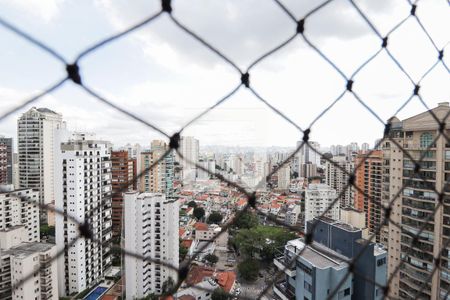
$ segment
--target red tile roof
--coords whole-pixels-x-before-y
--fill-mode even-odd
[[[217,274],[216,278],[218,282],[219,285],[223,288],[225,292],[229,293],[231,290],[235,282],[236,278],[236,273],[231,271],[226,271],[228,272],[221,272]]]
[[[196,298],[194,296],[190,295],[183,295],[177,298],[180,300],[196,300]]]
[[[197,222],[194,226],[196,230],[199,230],[204,231],[208,230],[208,225],[205,223]]]
[[[189,239],[184,240],[182,242],[182,246],[184,246],[184,247],[189,249],[191,246],[193,242],[193,240]]]
[[[236,205],[239,206],[245,206],[247,203],[247,199],[243,198],[244,199],[240,199],[237,203]]]
[[[189,285],[194,285],[201,282],[205,277],[211,277],[214,273],[214,269],[201,266],[195,265],[189,270],[189,272],[186,279],[186,284]]]
[[[187,231],[183,228],[179,228],[179,237],[183,237],[186,232]]]

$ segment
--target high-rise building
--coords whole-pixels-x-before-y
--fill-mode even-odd
[[[13,184],[13,139],[2,136],[0,136],[0,184]]]
[[[278,173],[277,184],[278,182],[277,188],[280,190],[288,190],[288,189],[290,185],[290,168],[289,164],[286,164],[280,168],[277,172]]]
[[[205,171],[199,168],[198,167],[197,174],[197,178],[201,180],[205,180],[209,179],[212,175],[210,175],[210,173],[214,174],[216,172],[215,167],[216,164],[214,159],[213,159],[204,158],[199,160],[199,165],[205,169],[209,171],[207,172]]]
[[[80,292],[99,282],[111,265],[110,251],[112,234],[111,229],[112,225],[111,214],[111,147],[108,142],[96,140],[93,135],[83,134],[76,134],[73,139],[61,144],[61,149],[56,162],[56,172],[55,176],[57,189],[56,193],[57,197],[56,208],[64,213],[64,216],[59,214],[56,217],[56,244],[59,251],[65,253],[58,258],[58,267],[59,289],[60,296],[65,296]],[[90,224],[93,240],[80,237],[77,228],[77,224],[65,215],[69,215],[81,222]]]
[[[37,108],[33,107],[22,115],[18,120],[18,152],[19,182],[20,188],[31,188],[39,192],[39,199],[40,203],[53,205],[55,201],[54,180],[54,170],[55,154],[61,141],[58,139],[57,129],[65,129],[66,125],[62,120],[62,115],[46,108]],[[47,216],[47,210],[41,210],[41,217],[46,222],[53,223],[54,216]]]
[[[158,260],[161,260],[164,264],[152,261],[148,261],[129,256],[125,256],[125,279],[126,287],[125,291],[127,299],[143,298],[151,294],[160,294],[172,284],[177,281],[177,271],[179,260],[179,229],[178,202],[171,201],[167,201],[165,195],[161,193],[141,193],[135,192],[128,192],[124,194],[124,221],[125,249],[133,253]],[[167,267],[168,264],[174,267],[172,268]]]
[[[330,218],[334,220],[339,220],[339,201],[335,201],[337,196],[336,191],[325,184],[317,183],[310,183],[305,190],[305,223],[324,214],[324,216]]]
[[[303,163],[299,165],[299,177],[307,179],[312,177],[316,177],[317,175],[317,165],[310,162],[306,163]]]
[[[367,143],[363,143],[361,146],[361,150],[362,152],[366,152],[370,150],[370,145]]]
[[[386,272],[386,252],[376,244],[363,239],[361,230],[344,223],[325,218],[321,218],[308,222],[307,231],[312,233],[313,242],[308,245],[301,239],[292,240],[287,243],[282,256],[275,258],[274,263],[276,267],[284,272],[284,280],[277,282],[274,286],[274,292],[282,299],[356,299],[366,299],[371,300],[384,299],[383,290],[379,287],[385,285],[387,281]],[[350,272],[350,261],[354,261],[353,266],[354,272]],[[314,229],[310,226],[314,222]],[[334,297],[330,294],[335,291]]]
[[[136,160],[129,158],[129,155],[127,151],[111,151],[112,178],[112,227],[114,235],[121,235],[122,229],[123,193],[127,191],[136,190],[137,185],[134,181],[135,175],[135,166]]]
[[[0,144],[0,184],[8,184],[8,173],[7,154],[7,149],[6,145],[2,144]]]
[[[320,158],[320,154],[315,152],[320,149],[320,145],[316,142],[312,141],[308,143],[312,146],[307,145],[309,144],[304,144],[302,148],[297,152],[296,157],[296,164],[298,168],[298,173],[299,177],[310,178],[308,177],[316,176],[316,167],[321,165]],[[297,147],[301,146],[301,141],[297,141]],[[316,150],[314,152],[313,148]]]
[[[196,166],[194,164],[198,163],[199,157],[199,141],[193,137],[187,136],[182,136],[180,142],[180,146],[179,150],[184,158],[179,162],[182,167],[182,177],[183,181],[195,181],[197,170]]]
[[[56,261],[51,258],[56,257],[56,246],[52,244],[40,243],[39,228],[39,206],[37,205],[39,197],[38,192],[31,189],[14,190],[13,185],[2,185],[0,195],[0,300],[39,299],[58,299],[58,293]]]
[[[328,217],[335,220],[338,220],[340,215],[339,214],[340,205],[339,201],[335,201],[337,197],[336,190],[332,189],[332,188],[325,184],[320,184],[312,183],[308,185],[305,191],[305,223],[311,220],[324,214],[324,216]]]
[[[359,210],[365,212],[366,220],[365,222],[370,234],[375,234],[375,240],[380,243],[381,214],[382,216],[381,203],[382,177],[382,165],[383,153],[379,150],[375,150],[367,153],[362,152],[357,155],[355,161],[355,165],[359,167],[355,172],[355,183],[358,189],[355,189],[355,199],[354,207]]]
[[[9,299],[13,300],[26,299],[58,299],[57,261],[53,259],[57,253],[55,244],[43,243],[37,243],[22,243],[0,252],[0,271],[2,276],[0,282],[0,299],[5,300]]]
[[[22,242],[40,242],[39,207],[35,204],[38,203],[39,196],[38,192],[31,189],[24,189],[14,190],[12,185],[7,186],[0,186],[0,231],[6,231],[19,226],[24,226],[25,237],[20,239]]]
[[[450,185],[448,183],[450,167],[450,145],[440,133],[440,128],[447,128],[448,123],[443,127],[435,120],[434,116],[442,122],[446,122],[446,118],[450,111],[449,103],[440,103],[437,107],[402,121],[395,117],[391,119],[390,137],[406,150],[403,151],[394,143],[386,138],[383,143],[385,172],[383,176],[389,180],[389,189],[383,193],[383,204],[391,207],[390,220],[388,230],[389,261],[388,270],[389,276],[395,271],[399,263],[403,264],[392,280],[390,291],[394,298],[413,299],[445,299],[450,289],[449,247],[450,227],[450,205],[448,193]],[[435,192],[444,193],[442,205],[438,205],[440,196]],[[417,161],[421,160],[419,169],[410,158]],[[448,135],[450,130],[444,129],[444,133]],[[395,196],[398,192],[402,192],[396,200]],[[435,267],[439,262],[439,268],[435,271]]]
[[[331,188],[335,189],[338,196],[341,207],[346,207],[348,206],[353,207],[353,203],[354,195],[353,186],[349,184],[349,176],[346,174],[352,174],[354,170],[354,163],[347,160],[345,156],[339,155],[332,158],[333,163],[327,161],[325,165],[325,184],[329,185]]]
[[[154,140],[152,143],[152,150],[141,152],[141,168],[139,172],[143,174],[139,180],[139,191],[142,192],[165,193],[167,198],[174,198],[174,155],[172,151],[156,165],[151,168],[150,167],[159,160],[168,149],[167,143],[162,142],[157,144]]]

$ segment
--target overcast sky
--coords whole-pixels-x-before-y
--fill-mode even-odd
[[[200,112],[234,89],[240,82],[240,75],[222,59],[175,26],[166,14],[157,20],[85,57],[80,63],[82,82],[118,105],[133,112],[171,134]],[[146,18],[160,10],[160,0],[108,0],[86,1],[62,0],[0,0],[0,17],[13,24],[56,50],[70,62],[85,48]],[[247,68],[254,60],[293,35],[296,25],[272,0],[247,0],[183,1],[173,1],[173,15],[243,69]],[[298,36],[289,45],[260,63],[250,71],[251,85],[259,94],[304,129],[345,89],[345,80]],[[233,97],[187,129],[184,134],[196,136],[202,145],[293,146],[303,135],[274,113],[246,89],[242,87]],[[305,20],[305,35],[348,76],[363,62],[380,48],[380,41],[347,0],[337,0]],[[63,87],[29,106],[47,107],[62,114],[70,129],[93,132],[119,146],[129,142],[147,145],[151,139],[162,138],[159,134],[97,101],[71,82],[67,82]],[[65,67],[51,56],[0,26],[0,113],[22,102],[65,76]],[[373,142],[382,135],[383,125],[348,93],[312,127],[311,138],[322,145]],[[388,120],[412,93],[413,86],[383,51],[379,56],[355,77],[353,88],[383,120]],[[436,60],[437,53],[415,20],[411,18],[389,37],[389,49],[416,82]],[[417,14],[440,49],[450,41],[450,9],[446,0],[423,0],[418,3]],[[407,1],[368,0],[356,2],[383,35],[408,14],[410,9]],[[440,63],[421,83],[420,92],[429,107],[450,99],[450,76]],[[317,0],[283,0],[284,4],[300,19],[321,2]],[[8,117],[0,123],[0,134],[16,137],[16,119],[24,110]],[[424,111],[425,107],[415,97],[397,116],[405,118]],[[443,59],[450,64],[447,52]]]

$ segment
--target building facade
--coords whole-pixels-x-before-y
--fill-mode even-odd
[[[56,243],[58,250],[65,253],[58,258],[58,267],[59,289],[60,296],[65,296],[80,292],[97,283],[102,279],[105,273],[111,266],[110,250],[112,233],[111,206],[111,147],[108,142],[96,140],[92,135],[84,134],[77,134],[72,140],[61,144],[61,151],[57,160],[57,200],[56,208],[63,212],[64,216],[57,214],[56,219]],[[95,241],[79,236],[76,223],[66,216],[71,216],[81,223],[87,222],[91,227],[92,236]]]
[[[355,199],[354,208],[365,212],[366,220],[365,222],[370,234],[375,234],[375,241],[380,242],[381,229],[382,223],[381,195],[382,189],[383,155],[382,150],[375,150],[369,153],[360,153],[356,156],[355,165],[359,167],[355,171],[355,183],[358,188],[355,191]]]
[[[24,189],[14,190],[12,185],[6,186],[2,186],[2,192],[0,192],[0,231],[7,231],[18,226],[24,226],[26,234],[26,236],[23,241],[26,242],[40,242],[39,208],[36,204],[39,200],[39,193],[30,189]]]
[[[0,253],[1,264],[0,269],[2,279],[0,285],[0,300],[7,300],[40,299],[43,300],[58,299],[57,261],[53,259],[56,255],[56,247],[54,244],[42,243],[22,243]],[[33,275],[30,280],[29,275]]]
[[[174,196],[174,162],[175,158],[172,150],[165,158],[164,158],[152,167],[152,165],[158,161],[164,154],[168,150],[168,146],[164,143],[163,145],[156,147],[155,146],[149,151],[141,152],[141,168],[139,174],[141,175],[139,181],[139,192],[156,193],[164,193],[166,197],[172,199]]]
[[[199,141],[193,137],[187,136],[182,136],[180,142],[180,146],[179,150],[184,158],[180,160],[180,164],[182,167],[182,177],[183,181],[195,181],[197,170],[196,166],[194,164],[198,162],[199,158]]]
[[[125,256],[125,265],[126,299],[143,298],[151,294],[161,294],[172,279],[174,284],[177,280],[177,270],[179,262],[178,211],[178,202],[171,202],[166,200],[165,194],[161,193],[142,193],[140,194],[136,191],[124,193],[125,217],[124,231],[125,241],[125,249],[130,252],[157,260],[161,260],[165,264],[161,264],[156,261],[148,261],[129,256]],[[166,267],[168,265],[173,266],[173,268]]]
[[[136,176],[135,169],[136,160],[129,158],[128,151],[112,151],[111,154],[112,176],[112,227],[114,235],[120,235],[122,231],[122,220],[123,202],[123,193],[127,191],[136,190],[137,185],[134,180]]]
[[[0,136],[0,184],[14,184],[13,175],[13,139],[2,136]]]
[[[285,191],[289,189],[291,177],[290,179],[290,171],[291,169],[289,165],[287,164],[283,166],[278,170],[277,187],[278,190],[283,190]]]
[[[309,184],[305,192],[305,223],[311,220],[324,214],[324,216],[328,217],[335,220],[338,220],[340,215],[340,205],[339,201],[335,201],[337,197],[336,191],[325,184]]]
[[[440,133],[440,125],[428,110],[427,111],[402,121],[395,117],[391,119],[391,128],[388,139],[383,140],[384,162],[384,172],[383,176],[388,183],[382,184],[389,189],[383,191],[383,206],[391,207],[390,222],[388,226],[388,235],[389,257],[388,274],[393,276],[391,290],[392,296],[407,299],[445,299],[450,289],[450,270],[449,265],[450,207],[448,181],[450,177],[450,146],[446,140]],[[430,111],[440,120],[444,120],[450,111],[449,103],[441,103]],[[442,205],[437,205],[439,192],[444,194]],[[401,150],[391,139],[395,141],[406,150]],[[419,169],[411,157],[417,162],[421,160]],[[401,261],[402,265],[399,271],[394,273]],[[438,261],[441,267],[434,271]],[[449,130],[445,129],[445,134],[449,135]],[[401,229],[392,223],[400,224]],[[434,258],[440,257],[439,261]]]
[[[347,160],[345,156],[341,155],[339,156],[334,156],[332,159],[334,163],[327,161],[325,165],[325,183],[335,190],[339,197],[340,207],[353,207],[354,193],[353,186],[349,184],[349,177],[347,174],[353,174],[355,164],[352,162]]]
[[[320,299],[357,299],[380,300],[384,298],[383,291],[379,286],[383,286],[387,283],[386,270],[386,252],[375,244],[362,239],[362,232],[358,229],[341,222],[337,222],[330,219],[322,218],[308,222],[307,228],[312,234],[313,242],[308,245],[301,239],[292,240],[288,242],[281,256],[275,258],[274,263],[277,268],[284,271],[284,280],[274,285],[274,292],[283,300],[301,299],[305,300]],[[348,266],[351,260],[354,264],[355,272],[351,273]],[[312,222],[316,223],[315,228],[311,227]]]
[[[55,201],[55,187],[54,163],[56,159],[55,154],[61,141],[58,139],[57,130],[61,129],[65,129],[66,125],[62,119],[62,115],[46,108],[33,108],[21,115],[18,121],[18,161],[19,183],[19,188],[31,188],[39,192],[39,200],[41,204],[53,205]],[[47,210],[41,210],[42,219],[49,223],[53,223],[53,216],[48,217]]]

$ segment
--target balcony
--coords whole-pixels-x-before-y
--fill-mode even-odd
[[[276,267],[280,270],[284,270],[285,274],[289,276],[289,277],[293,277],[296,275],[296,271],[295,262],[292,262],[292,264],[293,265],[289,266],[289,262],[284,255],[282,256],[281,256],[274,258],[274,263]]]
[[[274,293],[278,296],[283,300],[294,300],[296,299],[295,294],[294,292],[288,289],[288,284],[286,281],[282,281],[277,283],[276,283],[273,288]]]

